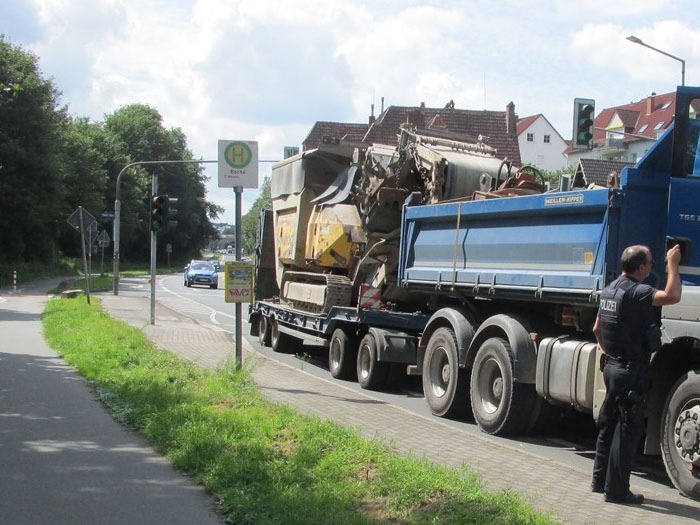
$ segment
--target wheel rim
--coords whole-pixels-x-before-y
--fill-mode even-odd
[[[442,397],[446,394],[451,378],[451,370],[448,355],[444,348],[442,347],[436,349],[430,362],[429,371],[430,384],[432,385],[432,390],[435,396]]]
[[[688,469],[697,471],[700,467],[700,400],[695,399],[687,403],[679,413],[673,429],[673,437],[676,452],[682,460],[688,464]]]
[[[371,353],[366,345],[362,345],[360,349],[359,348],[358,360],[360,376],[363,380],[369,377],[371,366],[372,359],[371,358]]]
[[[341,359],[341,354],[340,343],[335,337],[331,342],[329,352],[329,360],[331,368],[335,369],[339,368]]]
[[[494,414],[498,409],[502,401],[504,390],[504,380],[502,371],[497,361],[493,359],[489,359],[482,364],[479,376],[478,384],[481,397],[481,405],[484,411],[489,414]]]
[[[273,319],[270,323],[271,340],[271,344],[274,348],[278,346],[279,333],[276,320],[275,322]]]
[[[259,340],[262,344],[266,341],[268,328],[268,322],[266,317],[260,316],[258,324]]]

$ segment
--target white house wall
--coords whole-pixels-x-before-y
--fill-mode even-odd
[[[522,164],[531,164],[540,169],[551,171],[556,171],[565,167],[567,159],[564,155],[564,151],[567,145],[556,130],[552,127],[546,119],[540,116],[525,130],[519,136],[519,142]],[[533,136],[533,142],[527,142],[527,136],[530,132]],[[549,143],[544,142],[545,135],[549,135],[550,139]]]

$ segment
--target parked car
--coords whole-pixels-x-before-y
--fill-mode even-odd
[[[184,285],[188,287],[195,285],[206,285],[213,289],[218,289],[218,272],[214,266],[210,261],[192,260],[184,269]]]

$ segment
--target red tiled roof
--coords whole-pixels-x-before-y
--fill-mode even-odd
[[[673,120],[675,109],[675,92],[658,95],[652,95],[642,100],[624,105],[604,109],[594,118],[594,125],[593,142],[602,143],[606,137],[605,128],[609,126],[616,115],[623,124],[625,133],[647,136],[651,139],[655,139],[660,131],[665,130]],[[640,140],[633,136],[624,136],[625,141]]]
[[[324,137],[328,137],[340,139],[344,138],[350,140],[361,141],[368,129],[369,124],[351,123],[345,123],[325,121],[317,121],[312,128],[303,142],[303,149],[304,151],[318,147],[322,142]]]
[[[542,114],[538,114],[532,116],[520,118],[517,121],[517,135],[519,136],[537,120]]]
[[[508,133],[507,116],[507,111],[492,111],[464,110],[449,108],[429,108],[423,107],[389,106],[376,120],[370,127],[364,138],[365,143],[395,145],[401,124],[411,122],[418,128],[427,128],[433,122],[439,129],[470,136],[475,140],[481,135],[484,143],[497,149],[499,157],[506,157],[517,166],[521,163],[519,146],[515,129]]]

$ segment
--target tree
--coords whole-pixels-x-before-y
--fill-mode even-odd
[[[57,257],[57,236],[65,224],[63,201],[66,187],[63,181],[64,171],[57,154],[62,148],[61,135],[66,119],[66,108],[58,108],[59,93],[51,81],[41,78],[35,55],[8,43],[0,36],[0,99],[0,263],[41,259],[50,262]]]
[[[263,182],[259,196],[254,202],[250,210],[241,219],[242,236],[243,244],[243,251],[248,254],[254,253],[258,233],[259,215],[260,211],[264,209],[271,209],[272,205],[270,181],[270,177],[266,177]]]
[[[61,160],[65,173],[63,180],[66,192],[65,199],[61,206],[66,217],[80,206],[93,215],[101,222],[98,228],[105,230],[111,228],[111,223],[102,221],[100,216],[101,212],[111,208],[107,199],[107,185],[109,178],[110,161],[115,155],[115,150],[101,124],[92,122],[86,118],[70,118],[63,131],[63,147],[61,153]],[[75,232],[64,230],[65,234],[60,236],[59,243],[62,253],[69,256],[77,256],[81,254],[80,243],[76,241]]]
[[[122,176],[120,194],[122,222],[120,226],[121,244],[120,249],[126,258],[145,260],[149,251],[148,237],[149,233],[150,203],[153,176],[158,178],[158,194],[165,194],[178,199],[176,219],[178,223],[176,227],[159,236],[159,258],[164,257],[166,244],[171,244],[174,256],[182,261],[196,256],[212,240],[219,236],[211,222],[224,210],[205,200],[206,189],[202,166],[195,163],[178,163],[148,164],[135,166]],[[117,144],[127,163],[138,161],[191,161],[195,159],[187,148],[186,138],[180,129],[165,129],[162,124],[162,117],[155,109],[143,104],[134,104],[121,108],[106,118],[104,127]],[[112,172],[115,186],[118,172]]]

